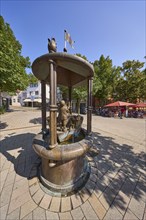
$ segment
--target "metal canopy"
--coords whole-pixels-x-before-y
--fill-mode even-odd
[[[73,55],[65,53],[48,53],[39,57],[33,62],[32,67],[33,74],[40,80],[42,80],[46,82],[46,83],[50,83],[50,61],[54,61],[56,65],[57,79],[57,84],[59,85],[70,86],[74,86],[79,84],[84,81],[89,77],[92,77],[94,74],[94,70],[92,65],[88,62],[82,58],[75,55]]]

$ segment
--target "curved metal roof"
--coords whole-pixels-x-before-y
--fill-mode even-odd
[[[32,71],[35,76],[40,80],[45,80],[46,84],[50,82],[50,69],[49,64],[52,59],[56,64],[57,80],[57,84],[59,85],[70,86],[74,86],[81,83],[81,82],[86,81],[87,78],[94,75],[94,70],[92,65],[88,62],[82,58],[75,55],[73,55],[66,53],[61,52],[57,53],[48,53],[39,57],[33,62],[32,67]]]

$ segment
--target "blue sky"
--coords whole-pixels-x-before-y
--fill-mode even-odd
[[[120,65],[127,60],[137,60],[144,62],[146,44],[146,32],[145,28],[146,4],[144,0],[131,1],[126,0],[120,1],[121,0],[109,1],[111,0],[103,1],[57,1],[47,1],[24,0],[26,1],[1,0],[1,14],[4,18],[5,22],[9,23],[11,28],[13,31],[16,38],[22,45],[22,52],[23,56],[29,56],[32,63],[36,57],[38,57],[48,52],[47,47],[47,38],[55,37],[57,44],[57,51],[62,53],[64,46],[64,28],[70,33],[72,38],[75,42],[73,50],[68,43],[67,45],[68,53],[74,54],[79,53],[86,56],[88,60],[92,62],[98,59],[101,55],[108,56],[113,60],[113,65],[117,66]]]

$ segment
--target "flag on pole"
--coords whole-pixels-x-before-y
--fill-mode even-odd
[[[65,30],[64,31],[65,41],[66,41],[70,44],[73,49],[75,48],[73,46],[74,42],[71,37],[69,33]]]

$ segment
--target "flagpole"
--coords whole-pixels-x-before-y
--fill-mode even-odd
[[[64,52],[67,52],[67,48],[65,47],[67,47],[66,42],[66,30],[64,30]]]

